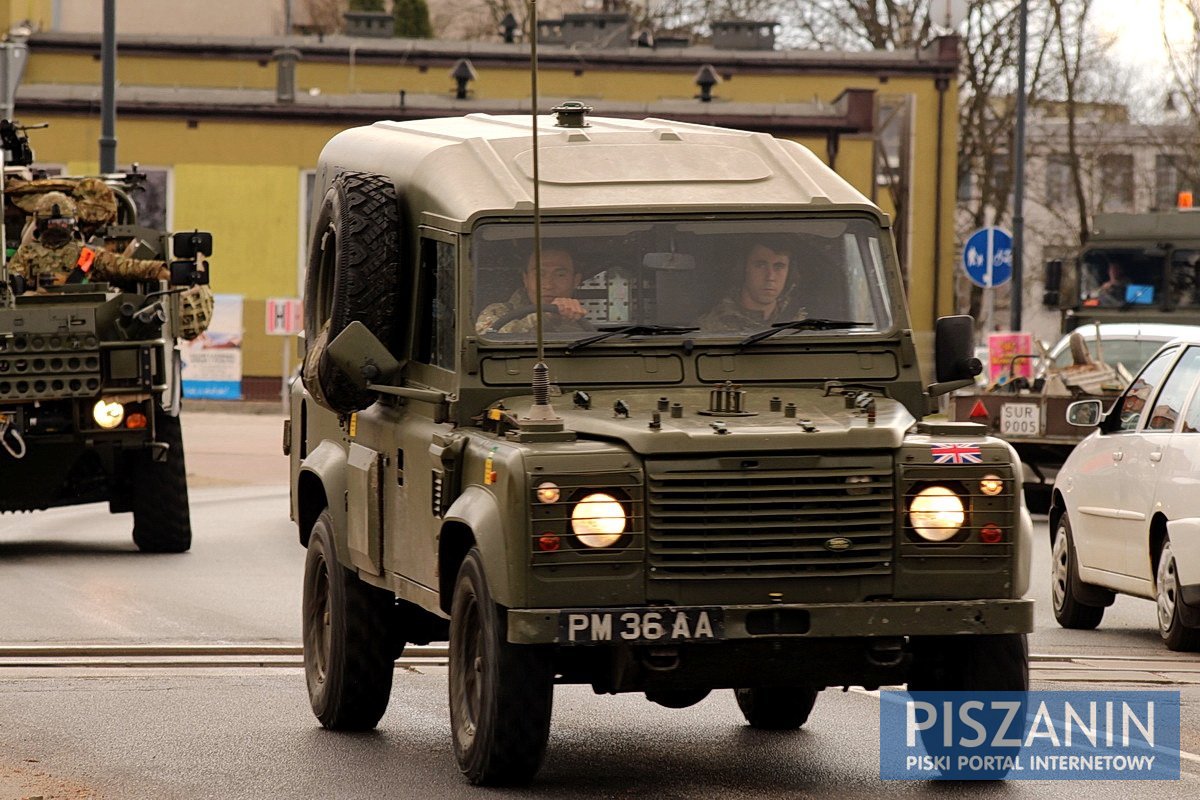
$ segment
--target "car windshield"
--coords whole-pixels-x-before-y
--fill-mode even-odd
[[[1168,302],[1171,307],[1194,307],[1200,304],[1200,250],[1191,247],[1171,250],[1165,288],[1163,270],[1167,249],[1095,249],[1087,251],[1081,259],[1080,300],[1082,306],[1128,308],[1161,305]]]
[[[1124,338],[1105,338],[1102,343],[1103,362],[1115,368],[1119,364],[1124,366],[1130,376],[1135,375],[1154,353],[1160,349],[1166,339],[1155,340]],[[1074,363],[1069,346],[1057,354],[1054,364],[1061,369]],[[1099,359],[1096,339],[1086,339],[1086,345],[1093,360]]]
[[[741,339],[775,325],[807,319],[852,320],[860,324],[845,328],[795,325],[763,343],[807,336],[853,336],[891,328],[891,304],[883,266],[883,240],[877,223],[861,218],[778,220],[551,222],[542,223],[542,270],[543,324],[546,341],[580,340],[617,327],[629,327],[605,341],[620,342],[627,336]],[[487,340],[533,342],[537,323],[533,311],[536,278],[532,268],[533,230],[530,224],[486,223],[479,226],[472,238],[472,260],[475,272],[473,307],[476,331]]]

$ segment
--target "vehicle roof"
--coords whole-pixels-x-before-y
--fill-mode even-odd
[[[559,128],[553,115],[538,116],[540,204],[547,214],[629,211],[683,212],[710,209],[746,211],[802,210],[867,212],[887,224],[878,207],[799,143],[758,133],[650,118],[639,120],[590,117],[586,128]],[[322,152],[318,179],[324,187],[341,170],[386,174],[406,196],[410,208],[464,222],[487,213],[531,214],[533,196],[530,117],[471,114],[465,116],[401,122],[385,121],[343,131],[331,139]]]
[[[1200,339],[1200,326],[1159,323],[1107,323],[1099,325],[1083,325],[1071,333],[1077,332],[1086,340],[1094,341],[1097,337],[1095,328],[1099,327],[1099,336],[1102,340],[1121,339],[1168,342],[1179,338],[1186,339]],[[1056,356],[1069,346],[1070,332],[1059,340],[1051,350],[1051,355]]]
[[[1122,240],[1144,240],[1151,239],[1156,241],[1186,239],[1193,240],[1200,239],[1200,211],[1194,210],[1148,213],[1099,213],[1094,216],[1086,247],[1120,246]]]

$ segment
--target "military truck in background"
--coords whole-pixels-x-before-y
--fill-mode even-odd
[[[668,121],[589,118],[571,103],[539,119],[541,244],[535,240],[530,119],[484,115],[375,124],[338,133],[321,153],[307,274],[305,379],[295,384],[283,442],[291,463],[291,513],[307,555],[302,603],[305,669],[312,710],[328,729],[374,728],[390,702],[394,660],[406,645],[448,640],[451,732],[458,766],[473,784],[516,784],[533,778],[547,746],[554,684],[589,684],[598,693],[639,692],[664,707],[685,708],[717,689],[731,689],[749,726],[799,729],[824,687],[907,683],[912,689],[1023,690],[1028,684],[1030,518],[1021,501],[1021,466],[1011,447],[973,424],[923,421],[935,397],[973,381],[972,321],[963,316],[938,321],[936,384],[923,386],[888,217],[802,146],[765,135]],[[708,310],[741,287],[746,253],[765,243],[785,254],[784,319],[742,330],[713,324]],[[565,320],[553,298],[543,299],[544,371],[540,364],[528,263],[539,250],[567,268],[584,320]]]
[[[1072,262],[1053,261],[1046,263],[1044,305],[1061,309],[1063,334],[1082,329],[1091,337],[1094,324],[1141,323],[1200,325],[1200,211],[1188,207],[1173,211],[1138,214],[1112,213],[1096,214],[1086,243]],[[1107,406],[1120,394],[1140,364],[1124,375],[1105,369],[1082,345],[1074,347],[1075,361],[1069,365],[1049,363],[1040,352],[1024,355],[1039,364],[1040,377],[1033,382],[1016,380],[980,390],[961,391],[952,396],[948,412],[951,420],[979,422],[1014,446],[1025,464],[1025,496],[1031,511],[1048,512],[1054,478],[1071,451],[1090,431],[1066,423],[1066,407],[1076,400],[1099,399]]]
[[[39,193],[54,191],[70,194],[85,178],[32,174],[33,154],[23,127],[4,119],[0,124],[5,159],[4,236],[9,248],[0,275],[0,511],[13,513],[107,500],[111,512],[133,512],[133,540],[145,552],[183,552],[191,546],[191,529],[180,419],[181,365],[176,340],[197,334],[196,310],[179,298],[185,287],[207,285],[212,236],[198,231],[172,235],[138,225],[132,194],[139,189],[141,174],[101,175],[116,200],[116,220],[92,233],[101,243],[139,258],[170,261],[171,281],[137,281],[124,286],[94,281],[35,286],[6,270]]]

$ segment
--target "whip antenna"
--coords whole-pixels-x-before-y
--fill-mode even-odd
[[[534,367],[532,385],[533,403],[527,418],[532,421],[559,421],[549,401],[549,370],[544,357],[543,303],[542,288],[542,263],[538,126],[538,21],[536,0],[528,0],[531,55],[531,124],[532,146],[533,216],[534,260],[536,297],[533,298],[535,306],[537,362]]]

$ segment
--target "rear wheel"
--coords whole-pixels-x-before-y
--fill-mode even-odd
[[[799,687],[765,687],[736,689],[735,694],[738,705],[750,727],[767,730],[796,730],[805,724],[816,702],[818,690],[812,687],[803,686]]]
[[[327,510],[320,514],[311,533],[305,567],[302,603],[302,633],[305,673],[312,710],[323,726],[336,730],[368,730],[375,726],[386,710],[390,697],[395,661],[403,647],[396,625],[395,600],[390,593],[367,584],[338,563],[334,541],[332,520]]]
[[[132,537],[140,551],[155,553],[180,553],[190,549],[192,536],[181,423],[179,417],[161,413],[155,416],[156,441],[167,445],[165,461],[155,461],[149,448],[134,454],[131,460],[130,501],[134,522]]]
[[[1181,617],[1180,600],[1180,586],[1174,557],[1169,539],[1164,542],[1156,573],[1156,586],[1157,616],[1160,634],[1168,648],[1174,651],[1192,651],[1200,649],[1200,629],[1186,626]]]
[[[1063,628],[1093,630],[1100,624],[1105,611],[1104,607],[1085,604],[1078,597],[1081,584],[1078,574],[1078,562],[1068,518],[1064,512],[1059,522],[1055,535],[1052,551],[1052,605],[1056,620]]]
[[[449,701],[453,744],[458,766],[471,783],[481,785],[512,785],[529,783],[541,765],[549,735],[554,675],[549,653],[537,647],[508,643],[504,611],[491,599],[478,550],[472,549],[462,564],[454,590],[450,629]]]

